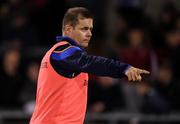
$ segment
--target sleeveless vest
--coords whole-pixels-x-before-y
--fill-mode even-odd
[[[80,74],[73,78],[67,78],[60,75],[56,72],[50,63],[50,56],[54,49],[58,47],[67,43],[66,41],[61,41],[53,46],[46,54],[43,58],[41,64],[38,79],[36,98],[36,104],[34,112],[31,119],[30,124],[83,124],[84,119],[86,111],[87,99],[88,78],[88,74],[84,73],[80,73]]]

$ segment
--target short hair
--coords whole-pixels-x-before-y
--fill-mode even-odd
[[[90,14],[89,10],[83,7],[75,7],[68,9],[64,16],[62,26],[63,31],[65,27],[65,25],[68,25],[66,24],[73,26],[71,27],[75,27],[78,23],[78,19],[82,19],[89,18],[93,19],[93,17],[91,13]]]

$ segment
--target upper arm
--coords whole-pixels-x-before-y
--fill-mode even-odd
[[[74,56],[76,53],[80,53],[82,51],[79,47],[73,46],[69,44],[66,44],[58,47],[51,53],[50,60],[52,66],[57,73],[63,76],[68,78],[72,78],[79,74],[79,72],[76,72],[74,68],[70,65],[72,64],[68,62],[67,58]]]

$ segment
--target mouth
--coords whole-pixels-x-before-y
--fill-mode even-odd
[[[84,39],[83,41],[87,42],[87,43],[91,40],[89,39]]]

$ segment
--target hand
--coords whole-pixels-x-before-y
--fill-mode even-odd
[[[142,77],[141,78],[141,74],[150,74],[150,72],[145,70],[133,67],[131,67],[126,71],[125,75],[128,77],[128,81],[141,81]]]

